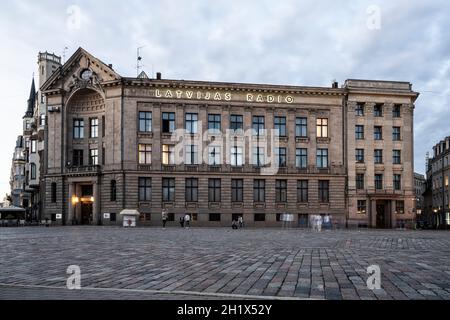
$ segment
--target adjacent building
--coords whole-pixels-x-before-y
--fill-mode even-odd
[[[450,136],[448,136],[433,147],[433,157],[427,160],[427,187],[424,200],[426,204],[425,209],[426,219],[430,226],[438,228],[448,228],[450,225],[450,206],[449,202],[450,196],[449,186],[450,172]]]
[[[33,77],[26,109],[23,119],[23,133],[17,138],[16,146],[13,157],[10,182],[11,188],[12,205],[26,209],[26,220],[33,221],[40,219],[43,206],[41,188],[42,178],[42,173],[45,166],[44,160],[46,113],[46,108],[45,97],[41,92],[36,90],[35,83]],[[46,52],[38,54],[38,65],[39,73],[38,78],[40,87],[61,65],[61,58],[55,55]]]
[[[408,82],[365,80],[346,80],[343,86],[318,87],[170,80],[158,74],[154,80],[142,75],[136,78],[122,77],[112,68],[81,48],[40,86],[46,106],[42,183],[43,216],[64,224],[119,224],[122,209],[136,209],[141,213],[140,224],[160,225],[162,209],[166,209],[172,224],[188,212],[194,225],[230,225],[232,220],[242,215],[247,225],[264,226],[280,226],[281,213],[290,213],[298,226],[307,226],[311,214],[330,214],[334,222],[344,225],[353,224],[392,229],[399,224],[412,223],[415,218],[415,193],[413,163],[413,105],[418,95]]]

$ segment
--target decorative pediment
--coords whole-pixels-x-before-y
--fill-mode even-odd
[[[61,68],[55,71],[51,77],[44,83],[41,89],[43,92],[47,92],[62,89],[70,94],[70,93],[80,89],[88,88],[103,92],[104,92],[102,85],[103,83],[121,79],[121,76],[114,71],[111,66],[104,63],[100,60],[96,58],[80,47]]]

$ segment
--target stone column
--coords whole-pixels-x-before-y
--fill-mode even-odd
[[[390,201],[390,206],[391,224],[390,228],[395,228],[396,226],[396,210],[395,212],[396,207],[395,200],[391,200],[393,201]]]
[[[370,200],[370,227],[376,227],[376,218],[377,214],[376,209],[376,200]]]
[[[99,202],[100,204],[99,196],[98,183],[96,180],[93,184],[93,195],[94,199],[93,206],[93,224],[97,224],[99,220],[100,209]]]
[[[72,223],[73,217],[73,210],[72,197],[74,194],[75,189],[74,187],[74,183],[69,183],[68,200],[68,212],[66,224],[70,225]]]

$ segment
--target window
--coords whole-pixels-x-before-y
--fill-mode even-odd
[[[285,168],[287,164],[287,153],[286,148],[277,148],[276,151],[277,157],[277,161],[278,167]]]
[[[327,180],[319,180],[319,186],[318,190],[319,194],[319,202],[326,203],[330,202],[329,201],[329,181]]]
[[[304,203],[308,202],[308,180],[298,180],[297,183],[297,201],[300,202],[304,202]]]
[[[148,144],[139,144],[138,147],[138,156],[139,164],[151,164],[152,162],[151,158],[152,156],[152,145]]]
[[[198,163],[198,146],[196,145],[186,145],[185,147],[186,153],[185,160],[185,164],[190,165],[197,165]]]
[[[360,163],[364,163],[365,160],[363,159],[365,158],[364,155],[364,149],[356,149],[355,152],[355,157],[356,162]]]
[[[186,185],[185,189],[186,193],[185,195],[187,203],[188,202],[198,202],[198,179],[196,178],[188,178],[184,181],[186,181]]]
[[[30,165],[30,170],[31,172],[30,171],[31,178],[29,179],[33,180],[36,179],[36,164],[32,163]]]
[[[283,117],[278,116],[274,117],[274,129],[276,130],[276,134],[279,136],[284,137],[286,136],[286,117]]]
[[[41,114],[40,117],[40,126],[45,126],[46,122],[46,116],[45,114]]]
[[[241,147],[233,146],[235,147],[231,147],[231,166],[242,166],[243,164],[243,148]]]
[[[105,165],[106,155],[106,151],[105,147],[102,147],[102,165]]]
[[[232,179],[231,182],[232,200],[230,201],[235,202],[243,202],[243,179]]]
[[[221,221],[221,214],[219,213],[210,213],[209,216],[209,221],[213,222],[214,221]]]
[[[404,201],[396,201],[396,214],[404,214]]]
[[[263,147],[253,147],[253,165],[258,166],[258,167],[263,166],[266,164],[265,161],[265,148]]]
[[[90,138],[98,138],[98,118],[91,118],[90,121]]]
[[[194,134],[198,132],[198,114],[196,113],[186,113],[185,116],[185,128],[187,133]]]
[[[316,125],[317,137],[320,138],[327,138],[328,136],[328,119],[326,118],[318,118],[316,121]]]
[[[116,213],[110,213],[110,222],[116,222]]]
[[[90,149],[90,154],[89,161],[90,159],[89,164],[92,165],[98,165],[98,149]]]
[[[139,201],[151,201],[151,188],[152,179],[150,178],[144,178],[140,177],[139,180]]]
[[[381,174],[375,174],[375,189],[379,190],[383,189],[383,175]]]
[[[142,132],[151,132],[152,130],[152,113],[150,112],[139,112],[139,131]]]
[[[174,165],[175,163],[174,146],[172,145],[163,145],[162,148],[162,161],[163,165]]]
[[[358,190],[362,190],[366,187],[364,187],[365,183],[364,174],[356,174],[356,189]]]
[[[364,103],[357,103],[355,108],[355,112],[356,116],[364,116]]]
[[[358,139],[364,139],[364,126],[362,125],[356,125],[355,128],[355,138]]]
[[[275,184],[276,198],[276,202],[287,202],[287,180],[276,180]]]
[[[105,116],[102,116],[102,137],[105,137],[106,127],[106,123]]]
[[[235,131],[238,130],[243,130],[243,116],[241,115],[230,115],[230,129]]]
[[[254,202],[265,202],[265,180],[259,179],[255,179],[254,182]]]
[[[393,135],[392,137],[393,141],[400,141],[401,139],[401,132],[400,127],[393,127]]]
[[[175,197],[175,179],[173,178],[164,178],[162,179],[163,197],[163,202],[173,202]]]
[[[394,174],[393,177],[394,190],[401,190],[401,175],[399,174]]]
[[[208,149],[208,164],[213,166],[214,165],[221,165],[222,163],[221,152],[221,148],[218,146],[209,146]]]
[[[254,221],[257,222],[264,222],[265,220],[265,214],[261,213],[256,213],[258,214],[254,214]]]
[[[397,118],[401,117],[400,113],[401,109],[401,106],[396,104],[396,105],[393,106],[392,114],[393,118]]]
[[[32,153],[36,153],[37,149],[36,151],[37,147],[37,140],[30,140],[30,152]]]
[[[307,149],[305,148],[297,148],[296,151],[296,167],[304,169],[307,168],[307,162],[308,164],[307,157]]]
[[[319,168],[328,168],[328,149],[317,149],[316,158],[316,166]]]
[[[162,132],[165,133],[171,133],[175,131],[175,113],[171,112],[163,112],[162,115]]]
[[[381,149],[375,149],[374,152],[374,160],[375,164],[382,164],[383,162],[383,150]]]
[[[401,150],[393,150],[393,164],[401,164]]]
[[[253,118],[252,127],[255,132],[255,133],[257,136],[262,135],[264,134],[265,120],[264,116],[253,116]]]
[[[209,203],[210,202],[220,202],[221,200],[221,179],[208,179]]]
[[[357,200],[357,214],[366,214],[366,200]]]
[[[84,120],[82,119],[74,119],[73,122],[73,133],[74,139],[80,139],[84,138]]]
[[[116,180],[111,180],[110,187],[110,201],[116,201],[117,197],[117,185]]]
[[[215,133],[219,133],[221,129],[221,115],[219,114],[209,114],[208,117],[208,129],[214,132]]]
[[[374,129],[374,139],[377,140],[382,140],[382,127],[380,126],[375,126]]]
[[[83,150],[73,150],[73,166],[83,166]]]
[[[374,116],[377,117],[382,117],[383,115],[383,106],[380,104],[376,104],[374,107]]]
[[[305,117],[297,117],[296,120],[296,137],[303,138],[307,137],[307,118]]]
[[[51,185],[51,201],[52,203],[56,203],[57,201],[57,184],[54,182],[52,182]]]

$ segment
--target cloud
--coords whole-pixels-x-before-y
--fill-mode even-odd
[[[324,1],[224,1],[160,1],[56,1],[45,0],[37,2],[29,1],[4,1],[0,3],[0,35],[2,39],[0,89],[3,103],[0,110],[9,117],[2,117],[0,130],[4,152],[0,157],[0,194],[8,191],[9,168],[15,139],[22,129],[21,118],[25,110],[31,75],[36,69],[36,58],[38,51],[48,51],[62,54],[63,48],[68,47],[67,57],[81,46],[108,63],[113,63],[116,71],[125,76],[135,76],[136,48],[142,46],[144,68],[147,73],[161,71],[165,78],[321,86],[329,86],[332,78],[342,82],[348,78],[384,79],[411,81],[414,89],[422,93],[415,106],[415,156],[416,170],[423,173],[425,152],[431,149],[433,143],[450,134],[448,123],[450,116],[450,72],[449,68],[450,54],[450,3],[446,1],[346,1],[342,0]],[[372,30],[367,27],[368,6],[375,6],[380,9],[380,29]],[[80,8],[79,28],[67,28],[74,11],[67,12],[72,5]]]

